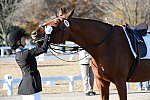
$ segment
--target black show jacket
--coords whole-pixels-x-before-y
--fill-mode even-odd
[[[22,73],[22,79],[19,85],[18,90],[18,94],[23,95],[28,95],[40,92],[41,91],[42,91],[41,77],[39,72],[37,68],[37,64],[36,59],[35,57],[43,53],[47,52],[48,46],[47,41],[45,41],[41,47],[37,47],[30,49],[32,50],[27,49],[23,49],[21,50],[20,48],[20,50],[16,52],[16,56],[15,58],[17,63],[21,69]]]

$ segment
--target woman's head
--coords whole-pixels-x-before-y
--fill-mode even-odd
[[[21,42],[22,37],[26,36],[25,35],[24,32],[20,31],[22,30],[19,30],[15,31],[11,33],[8,34],[7,39],[8,43],[10,44],[11,48],[15,50],[16,49],[21,45],[22,45],[22,40]]]

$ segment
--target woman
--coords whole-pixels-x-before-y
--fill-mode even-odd
[[[8,37],[8,41],[10,44],[12,49],[15,50],[16,55],[15,58],[16,61],[20,68],[22,72],[22,79],[19,85],[18,90],[18,94],[21,95],[26,95],[26,97],[30,95],[35,95],[34,98],[37,97],[37,98],[33,100],[40,100],[40,97],[39,92],[43,91],[42,90],[41,77],[39,72],[37,68],[37,62],[35,57],[43,53],[46,53],[48,48],[48,41],[50,37],[51,31],[52,33],[52,29],[49,25],[48,27],[45,27],[45,33],[46,33],[44,42],[41,47],[36,47],[29,50],[29,49],[24,48],[25,44],[22,40],[25,35],[21,30],[18,30],[9,34]]]

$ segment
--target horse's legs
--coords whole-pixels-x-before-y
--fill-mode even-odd
[[[115,82],[116,88],[117,88],[120,100],[127,100],[127,94],[126,85],[126,81],[122,79],[123,80],[119,80]]]
[[[91,66],[95,76],[96,80],[96,84],[101,97],[101,100],[109,100],[109,90],[110,82],[102,80],[101,78],[102,78],[100,74],[99,73],[98,67],[99,68],[96,63],[94,59],[92,59],[92,63]]]
[[[99,88],[98,88],[100,93],[101,99],[102,100],[109,100],[109,90],[110,82],[104,80],[98,79],[97,80],[97,84]],[[99,83],[99,84],[98,85],[98,83]]]
[[[99,78],[96,78],[96,83],[99,93],[102,91],[100,91],[101,89],[101,84]]]

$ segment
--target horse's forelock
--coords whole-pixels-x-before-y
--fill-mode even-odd
[[[49,25],[52,26],[56,26],[60,23],[62,22],[62,18],[56,18],[43,24],[45,26]]]

